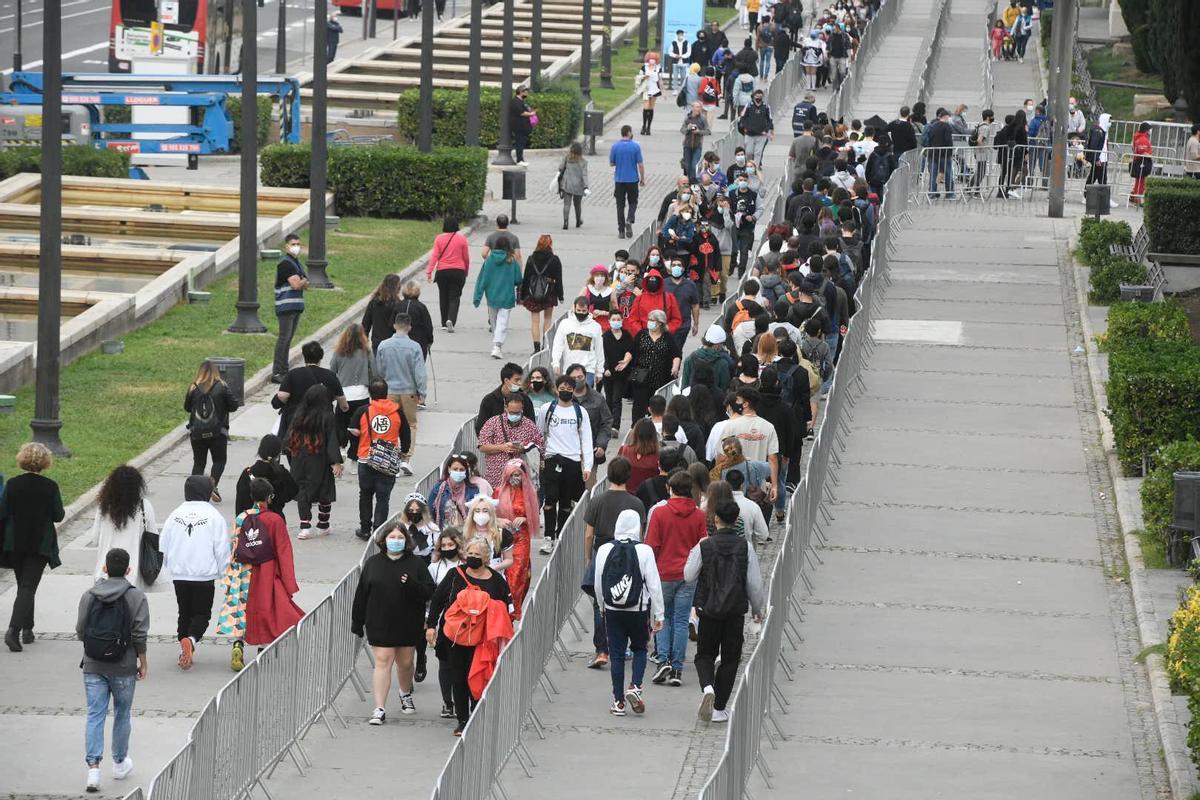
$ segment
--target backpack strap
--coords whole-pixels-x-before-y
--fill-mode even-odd
[[[572,401],[575,412],[577,427],[577,432],[580,448],[580,463],[581,469],[585,460],[582,433],[582,414],[581,405],[577,400],[573,399]]]

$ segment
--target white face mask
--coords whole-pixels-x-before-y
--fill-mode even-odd
[[[478,511],[473,513],[473,519],[476,525],[482,527],[488,526],[491,520],[491,514],[485,511]]]
[[[296,244],[294,245],[290,245],[287,249],[288,253],[294,256],[298,256],[301,251],[300,245]]]

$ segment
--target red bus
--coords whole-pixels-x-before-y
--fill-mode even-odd
[[[197,59],[197,72],[204,74],[233,74],[240,70],[242,15],[240,0],[113,0],[110,23],[109,72],[131,72],[133,59],[149,55],[158,48]],[[162,42],[152,41],[151,23],[160,23],[162,27]]]

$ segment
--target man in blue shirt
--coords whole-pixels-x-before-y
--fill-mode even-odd
[[[640,145],[633,141],[632,126],[624,125],[621,129],[621,140],[613,145],[610,152],[610,164],[614,169],[614,191],[616,202],[618,229],[618,236],[622,238],[632,238],[639,192],[639,186],[645,186],[645,169]],[[626,203],[628,203],[628,216],[626,216]]]

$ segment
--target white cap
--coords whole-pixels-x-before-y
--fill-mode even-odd
[[[614,539],[640,541],[641,523],[639,514],[635,511],[630,509],[626,509],[620,513],[615,523],[614,530]]]
[[[722,344],[726,342],[727,338],[726,330],[714,323],[708,329],[705,333],[703,339],[710,344]]]

